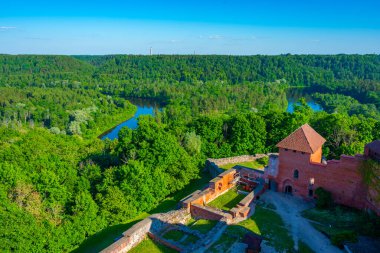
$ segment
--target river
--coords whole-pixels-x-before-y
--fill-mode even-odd
[[[107,138],[111,140],[118,138],[118,133],[122,127],[128,127],[131,129],[136,129],[138,125],[138,117],[141,115],[154,115],[155,109],[161,110],[163,105],[153,100],[147,99],[136,99],[134,98],[129,100],[131,103],[137,106],[137,110],[135,115],[131,118],[125,121],[111,129],[99,137],[103,140]],[[287,112],[294,112],[294,104],[303,96],[306,100],[308,105],[315,111],[320,111],[324,109],[314,101],[310,94],[308,94],[307,90],[302,88],[292,88],[287,90],[287,97],[288,103]]]
[[[307,103],[312,109],[314,111],[323,111],[323,108],[318,104],[314,101],[310,93],[307,89],[308,88],[289,88],[287,92],[287,94],[288,106],[286,111],[291,113],[294,112],[294,106],[301,97],[305,98]]]
[[[159,111],[160,110],[162,109],[162,105],[153,100],[147,99],[138,99],[132,98],[128,100],[137,107],[137,110],[134,116],[131,118],[125,121],[103,134],[100,138],[103,140],[107,139],[113,140],[117,138],[118,138],[118,133],[121,129],[123,127],[127,127],[131,129],[136,129],[138,126],[138,117],[141,115],[152,115],[153,117],[156,107]]]

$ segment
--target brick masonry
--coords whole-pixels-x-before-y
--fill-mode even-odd
[[[342,155],[339,160],[332,160],[321,162],[321,146],[315,153],[311,154],[294,150],[280,148],[278,157],[273,156],[265,173],[270,181],[274,181],[277,185],[277,190],[281,192],[286,192],[290,191],[294,195],[300,196],[306,199],[310,199],[316,198],[315,191],[319,186],[331,192],[333,198],[336,203],[341,204],[359,209],[370,209],[380,215],[380,203],[369,202],[374,192],[364,184],[360,171],[360,167],[363,161],[369,158],[365,155],[360,155],[350,156]]]

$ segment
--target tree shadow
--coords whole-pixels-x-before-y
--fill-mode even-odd
[[[72,251],[74,253],[92,253],[99,252],[105,248],[113,243],[116,239],[122,235],[122,233],[143,219],[138,219],[136,220],[128,223],[115,225],[107,227],[90,237],[83,241],[78,248]]]

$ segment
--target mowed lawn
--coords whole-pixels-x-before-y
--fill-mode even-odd
[[[256,161],[250,161],[248,162],[234,163],[218,166],[221,168],[227,170],[232,168],[237,165],[239,165],[250,168],[257,169],[264,169],[264,165],[261,164]]]
[[[207,204],[209,206],[214,207],[219,209],[228,211],[237,205],[245,196],[246,195],[240,194],[238,193],[235,187],[234,189],[231,189],[227,192],[220,196],[215,199]]]
[[[198,220],[191,225],[190,228],[194,230],[198,230],[200,232],[204,234],[207,234],[218,222],[219,221],[211,220],[207,220],[201,219],[199,220]]]
[[[173,249],[167,247],[156,242],[149,238],[144,239],[140,244],[133,248],[128,252],[132,253],[177,253],[177,251]]]
[[[247,232],[253,232],[262,236],[267,240],[269,245],[273,247],[279,252],[293,252],[294,244],[293,240],[288,230],[285,226],[283,221],[279,215],[273,210],[268,209],[260,206],[256,206],[254,215],[250,218],[235,225],[228,226],[228,227],[220,239],[211,247],[210,252],[221,252],[228,250],[234,242],[241,240]]]

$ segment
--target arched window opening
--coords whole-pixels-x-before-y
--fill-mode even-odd
[[[300,178],[299,177],[299,171],[296,169],[294,172],[293,178],[294,177],[296,179]]]

